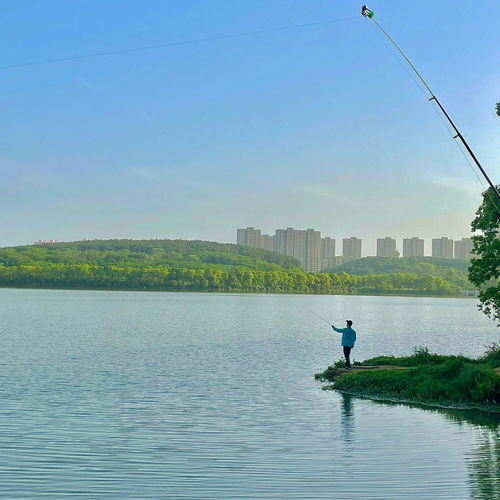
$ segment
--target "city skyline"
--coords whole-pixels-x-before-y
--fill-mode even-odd
[[[307,258],[320,260],[309,264],[309,269],[323,269],[341,264],[349,260],[371,256],[386,257],[418,257],[425,256],[443,258],[468,259],[472,258],[472,240],[469,236],[455,240],[447,237],[431,238],[430,245],[425,245],[425,240],[416,236],[405,238],[399,238],[402,244],[398,245],[398,239],[387,236],[376,239],[376,251],[372,253],[362,250],[366,243],[362,238],[352,237],[339,239],[328,236],[321,237],[321,232],[311,228],[298,230],[292,227],[285,229],[276,229],[276,234],[271,236],[254,227],[237,228],[237,234],[236,243],[290,255],[296,254],[299,260],[306,257],[304,251],[299,250],[301,242],[305,244],[307,232],[314,234],[314,245],[318,248],[319,256]],[[73,241],[98,241],[115,238],[84,237],[73,240],[40,239],[29,244],[63,243]],[[286,241],[286,232],[294,231],[302,236],[302,242],[299,238],[295,243],[295,251],[293,245],[287,248]],[[124,237],[115,239],[136,240],[150,240],[183,239],[181,238],[155,237],[140,238],[132,237]],[[243,240],[239,243],[239,233],[252,230],[252,237],[245,236]],[[278,234],[282,234],[281,243],[275,245],[273,238]],[[233,243],[213,240],[207,240],[221,243]],[[294,241],[289,237],[288,242]],[[430,252],[424,249],[431,248]]]
[[[439,258],[460,259],[470,259],[472,255],[472,241],[470,237],[466,237],[456,240],[443,236],[436,238],[430,238],[430,245],[425,245],[425,240],[416,236],[402,238],[399,246],[396,239],[389,236],[376,239],[376,251],[373,255],[363,250],[364,240],[353,236],[342,238],[342,253],[336,254],[337,240],[329,236],[322,237],[322,233],[312,228],[304,229],[297,229],[290,227],[283,229],[276,229],[274,235],[263,233],[261,229],[251,226],[236,229],[236,243],[256,248],[265,249],[292,256],[298,259],[305,270],[310,271],[324,270],[335,265],[369,256],[388,257],[412,257],[427,256]],[[312,253],[316,253],[314,258],[306,257]]]

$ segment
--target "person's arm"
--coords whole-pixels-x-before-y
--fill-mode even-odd
[[[343,333],[343,330],[341,329],[336,328],[334,325],[331,325],[333,330],[338,333]]]

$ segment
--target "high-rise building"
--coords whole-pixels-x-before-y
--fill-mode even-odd
[[[261,248],[261,230],[257,229],[253,227],[248,227],[243,229],[237,229],[237,244],[248,246],[254,248]]]
[[[311,228],[304,230],[298,230],[291,227],[276,230],[273,236],[262,234],[261,230],[253,227],[237,228],[237,244],[269,250],[291,256],[298,260],[302,268],[308,272],[317,272],[334,266],[338,263],[335,256],[335,240],[329,237],[321,238],[321,232]],[[343,249],[344,253],[343,262],[361,258],[361,240],[357,238],[344,239]]]
[[[277,229],[274,237],[275,243],[275,251],[289,255],[297,259],[301,263],[301,267],[308,272],[316,272],[321,270],[321,233],[313,229],[299,230],[289,227],[285,229]]]
[[[321,258],[327,259],[336,257],[335,256],[335,239],[328,237],[323,237],[325,238],[321,238]]]
[[[470,260],[473,256],[472,251],[473,243],[471,238],[463,238],[454,242],[454,258],[459,259]]]
[[[424,257],[424,240],[420,238],[416,237],[408,238],[403,239],[403,257]]]
[[[377,257],[399,257],[399,253],[396,248],[396,240],[390,237],[381,238],[377,239]]]
[[[285,229],[278,229],[275,231],[274,240],[274,251],[282,254],[286,254],[286,247],[287,247],[286,243],[287,233]]]
[[[304,267],[306,271],[311,272],[319,272],[321,269],[321,232],[310,228],[305,231],[305,258]]]
[[[308,272],[317,272],[322,270],[322,244],[321,233],[313,229],[301,230],[297,230],[291,227],[284,229],[277,229],[274,236],[262,234],[260,230],[252,227],[243,228],[237,229],[237,243],[255,248],[259,248],[276,251],[276,252],[291,256],[299,260],[302,268]],[[328,248],[334,257],[335,250],[335,244],[334,240],[329,239]]]
[[[262,234],[260,240],[260,248],[267,250],[273,251],[274,249],[274,236],[271,236],[267,234]]]
[[[321,238],[321,249],[320,253],[321,263],[321,270],[324,270],[336,266],[335,257],[335,240],[329,237]]]
[[[361,259],[361,239],[355,237],[343,238],[343,257],[349,257],[357,259]]]
[[[274,251],[283,254],[293,256],[294,250],[294,234],[295,230],[291,227],[284,229],[276,229],[274,237]]]
[[[436,257],[449,259],[453,259],[453,240],[449,238],[445,237],[440,238],[432,239],[432,257]]]
[[[306,269],[305,265],[306,243],[306,230],[297,230],[293,229],[292,234],[292,249],[291,256],[299,260],[304,270]]]

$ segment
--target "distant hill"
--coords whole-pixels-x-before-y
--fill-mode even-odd
[[[323,272],[334,273],[346,272],[351,275],[361,276],[400,273],[410,273],[419,276],[433,276],[443,278],[450,282],[458,285],[463,289],[474,289],[475,287],[468,282],[468,273],[469,261],[456,259],[446,259],[430,257],[409,257],[405,258],[391,257],[366,257],[361,259],[346,263],[329,269]]]
[[[463,290],[471,289],[464,270],[466,263],[448,262],[443,263],[417,262],[407,268],[402,267],[403,260],[392,264],[386,259],[370,264],[370,259],[351,263],[355,268],[348,274],[343,266],[334,273],[306,273],[300,269],[298,261],[288,256],[264,250],[237,245],[200,241],[170,240],[99,240],[64,243],[50,243],[4,248],[0,248],[0,287],[12,287],[76,289],[250,292],[271,293],[378,294],[457,296]],[[398,272],[383,272],[391,269],[388,265],[395,265]]]
[[[356,275],[380,274],[402,272],[409,272],[421,275],[431,274],[438,268],[444,268],[467,272],[469,265],[469,261],[456,259],[446,259],[431,257],[408,257],[404,258],[396,257],[366,257],[361,259],[346,263],[342,265],[333,267],[324,272],[345,272]]]
[[[106,240],[81,241],[62,243],[47,243],[13,247],[0,248],[0,265],[13,266],[48,263],[57,264],[85,264],[139,267],[152,266],[185,267],[193,269],[227,266],[266,271],[299,268],[299,261],[291,257],[273,252],[234,244],[226,244],[196,240],[192,241],[182,240],[117,240]]]

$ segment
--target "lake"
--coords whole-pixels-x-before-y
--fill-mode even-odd
[[[171,499],[468,499],[500,499],[499,416],[480,412],[448,411],[375,402],[322,390],[313,375],[341,357],[340,339],[311,310],[343,328],[346,319],[352,319],[359,338],[352,355],[356,361],[383,354],[410,354],[415,346],[426,346],[432,351],[479,356],[486,345],[499,340],[499,329],[476,309],[476,300],[435,298],[74,291],[0,289],[0,447],[0,498]]]

